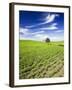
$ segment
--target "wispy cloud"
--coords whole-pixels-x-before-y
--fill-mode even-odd
[[[59,29],[57,27],[53,26],[53,27],[41,28],[43,30],[54,30]]]
[[[46,15],[45,21],[46,19],[45,23],[49,23],[54,21],[55,17],[58,17],[60,15],[56,14],[51,14],[50,16],[50,12],[47,17]]]
[[[54,23],[49,26],[47,27],[39,28],[42,30],[54,30],[58,29],[57,24],[58,23]]]
[[[39,23],[35,25],[26,26],[26,28],[32,28],[37,27],[41,25],[42,25],[53,22],[55,18],[59,16],[58,14],[49,14],[43,19],[45,20],[41,23]]]
[[[30,34],[34,35],[37,34],[41,34],[45,32],[46,31],[37,31]]]
[[[64,32],[64,30],[58,30],[54,32],[60,33]]]
[[[40,30],[42,31],[30,32],[30,29],[22,28],[20,28],[19,33],[19,34],[24,35],[30,35],[41,34],[45,32],[46,31]]]
[[[25,34],[26,36],[29,32],[30,31],[26,28],[21,28],[20,27],[19,34],[24,35]]]

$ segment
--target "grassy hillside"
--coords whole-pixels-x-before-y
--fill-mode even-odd
[[[25,40],[20,40],[19,43],[20,41],[19,49],[19,53],[20,51],[19,56],[20,56],[19,59],[20,59],[19,62],[19,78],[22,79],[38,78],[43,78],[58,77],[63,77],[64,75],[64,43],[62,42],[52,42],[48,43],[35,41]]]

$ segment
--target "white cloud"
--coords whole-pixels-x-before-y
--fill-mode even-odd
[[[30,34],[34,35],[37,34],[41,34],[45,32],[46,31],[38,31]]]
[[[57,24],[58,23],[55,23],[51,24],[51,25],[47,27],[40,28],[38,29],[45,30],[54,30],[58,29]]]
[[[52,30],[59,29],[55,26],[51,26],[53,27],[42,28],[42,30]]]
[[[20,29],[19,33],[23,35],[32,35],[41,34],[45,32],[45,31],[40,30],[42,31],[30,32],[30,30],[26,28],[20,28]]]
[[[58,30],[54,32],[60,33],[65,31],[63,30]]]
[[[19,33],[21,34],[25,34],[26,36],[29,32],[30,31],[26,28],[20,28]]]
[[[45,23],[48,23],[53,22],[56,16],[55,14],[50,15],[50,14],[44,19],[46,19]]]
[[[44,22],[34,25],[29,26],[25,26],[28,28],[32,28],[42,25],[53,22],[55,18],[59,16],[58,14],[50,14],[52,15],[49,14],[44,18]]]
[[[59,24],[55,23],[52,23],[51,27],[52,26],[57,26]]]
[[[37,34],[33,37],[44,39],[42,38],[47,38],[49,36],[45,34]]]

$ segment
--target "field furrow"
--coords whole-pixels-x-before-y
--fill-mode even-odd
[[[52,42],[48,44],[48,43],[41,42],[31,41],[26,42],[28,41],[20,41],[20,52],[19,56],[20,54],[19,60],[20,58],[19,63],[19,78],[22,79],[38,78],[44,78],[59,77],[63,77],[64,75],[64,51],[63,42],[54,42],[56,43]]]

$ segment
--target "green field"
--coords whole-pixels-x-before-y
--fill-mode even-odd
[[[27,40],[20,40],[19,43],[19,78],[21,79],[25,79],[40,78],[44,78],[59,77],[63,77],[64,75],[64,42],[53,42],[45,43],[47,42],[42,42]]]

